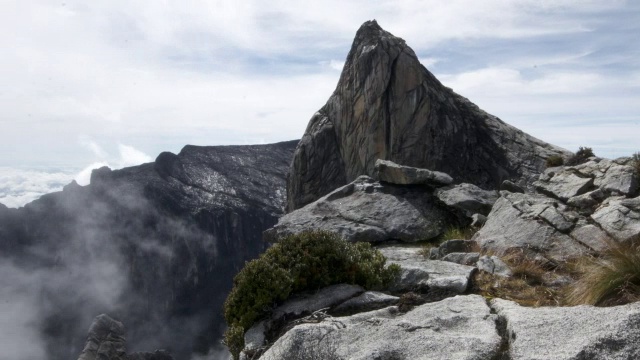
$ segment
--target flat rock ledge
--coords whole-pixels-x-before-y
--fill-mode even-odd
[[[495,312],[506,324],[506,338],[508,339],[509,359],[516,360],[563,360],[606,359],[615,360],[640,359],[640,302],[619,306],[603,308],[583,305],[574,307],[551,307],[529,308],[520,306],[513,302],[501,299],[491,300],[491,306]]]
[[[264,360],[297,359],[306,354],[313,354],[313,359],[337,359],[368,360],[372,359],[423,360],[451,359],[478,360],[491,359],[499,353],[502,340],[497,331],[495,319],[483,298],[476,295],[451,297],[438,302],[421,305],[406,313],[401,313],[396,306],[350,316],[330,318],[316,324],[304,324],[296,326],[275,342],[272,347],[260,358]]]

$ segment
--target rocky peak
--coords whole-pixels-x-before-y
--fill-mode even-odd
[[[374,20],[365,22],[358,30],[335,91],[324,106],[311,118],[305,133],[295,152],[288,180],[288,212],[312,202],[336,188],[354,180],[361,175],[373,176],[376,159],[390,160],[405,165],[445,172],[462,182],[470,183],[486,188],[497,188],[502,181],[510,179],[527,186],[543,169],[545,160],[550,155],[568,155],[567,151],[534,138],[483,111],[468,100],[444,86],[421,64],[412,49],[401,39],[384,30]]]

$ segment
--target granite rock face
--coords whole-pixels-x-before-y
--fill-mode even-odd
[[[423,186],[402,186],[377,182],[366,176],[361,176],[349,184],[339,188],[305,207],[289,213],[280,218],[277,225],[265,232],[265,240],[274,241],[279,237],[311,230],[324,230],[338,233],[349,242],[364,241],[374,243],[389,240],[399,240],[405,242],[412,242],[431,239],[436,237],[445,231],[446,227],[457,222],[452,212],[438,203],[431,188]]]
[[[484,225],[473,238],[482,248],[500,253],[513,248],[525,249],[554,261],[561,261],[588,253],[598,252],[606,249],[609,242],[623,242],[640,238],[640,198],[637,185],[638,177],[632,167],[619,160],[610,160],[593,157],[585,163],[576,166],[556,167],[547,169],[534,184],[538,194],[501,191],[501,196],[494,205]]]
[[[428,185],[434,187],[439,187],[448,185],[453,183],[453,179],[447,174],[440,172],[417,168],[413,167],[403,166],[390,161],[382,160],[378,159],[375,164],[375,178],[380,181],[401,185]]]
[[[482,297],[475,295],[453,297],[440,301],[419,306],[408,312],[403,314],[395,306],[345,317],[331,318],[316,324],[303,324],[296,326],[275,342],[271,348],[260,358],[264,360],[274,360],[303,358],[367,360],[371,359],[420,360],[451,359],[482,360],[494,358],[499,352],[501,339],[496,329],[494,316]],[[319,357],[300,357],[306,351]]]
[[[389,160],[402,165],[447,173],[460,182],[470,183],[485,188],[496,189],[504,179],[514,179],[525,186],[544,169],[545,159],[552,155],[569,155],[567,151],[534,138],[483,111],[468,100],[445,87],[421,65],[412,49],[401,39],[385,31],[374,21],[367,21],[358,30],[335,91],[324,106],[313,116],[295,153],[287,186],[287,211],[295,210],[354,180],[361,175],[373,176],[376,159]]]
[[[297,141],[266,145],[242,146],[184,147],[179,154],[161,153],[153,163],[111,171],[107,168],[95,170],[89,186],[69,186],[60,192],[46,195],[22,208],[0,210],[0,265],[5,273],[18,274],[30,280],[21,282],[23,290],[21,304],[33,304],[32,312],[37,315],[32,326],[41,333],[48,360],[72,359],[81,352],[86,331],[94,316],[101,313],[117,314],[127,325],[127,343],[134,350],[144,343],[146,347],[167,349],[178,359],[189,359],[195,353],[207,353],[212,346],[219,346],[224,324],[220,308],[232,285],[233,277],[247,261],[257,257],[267,246],[262,240],[262,232],[276,223],[284,208],[286,176]]]
[[[608,308],[602,308],[590,306],[525,308],[507,300],[495,299],[490,304],[497,314],[506,322],[506,337],[509,343],[509,358],[515,360],[559,360],[600,359],[640,359],[640,303],[636,303]]]

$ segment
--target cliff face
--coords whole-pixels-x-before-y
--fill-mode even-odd
[[[283,209],[285,198],[285,178],[297,140],[270,145],[205,147],[187,146],[177,155],[162,152],[155,162],[115,171],[104,168],[94,171],[90,185],[85,187],[72,183],[61,192],[47,195],[19,209],[0,209],[0,263],[4,276],[0,285],[23,285],[3,288],[0,292],[16,304],[28,304],[29,308],[21,318],[16,316],[16,327],[35,330],[21,330],[44,348],[38,358],[57,359],[77,358],[83,347],[87,328],[96,314],[107,313],[127,323],[128,351],[147,351],[160,348],[170,350],[177,359],[188,359],[193,352],[206,352],[220,340],[223,324],[221,312],[222,303],[231,287],[233,277],[246,261],[255,257],[266,248],[262,240],[262,231],[275,224]]]
[[[412,49],[401,39],[383,30],[374,20],[364,23],[357,33],[336,89],[327,102],[311,119],[305,133],[296,150],[287,184],[288,190],[287,210],[291,211],[307,204],[362,175],[373,176],[375,160],[379,159],[390,160],[400,164],[445,172],[462,182],[470,183],[486,188],[496,188],[503,180],[514,179],[525,185],[543,170],[545,159],[552,154],[567,155],[566,151],[532,137],[480,109],[468,100],[442,85],[419,61]]]

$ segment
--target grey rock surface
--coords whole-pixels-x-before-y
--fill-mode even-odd
[[[500,186],[500,190],[503,190],[516,193],[524,193],[525,191],[522,187],[509,180],[506,180],[502,182]]]
[[[640,196],[633,199],[628,199],[622,198],[612,199],[604,204],[593,213],[591,217],[606,233],[616,240],[621,241],[625,241],[640,238],[640,205]]]
[[[332,312],[341,313],[352,312],[350,313],[369,311],[374,310],[392,305],[398,301],[399,297],[375,291],[367,291],[342,303],[334,308]]]
[[[391,161],[378,159],[375,163],[374,172],[374,178],[380,181],[401,185],[427,185],[435,187],[445,186],[453,183],[453,179],[448,174],[431,170],[405,166],[397,164]]]
[[[477,228],[481,228],[486,222],[487,221],[487,217],[485,215],[481,214],[473,214],[471,217],[471,221],[472,219],[470,226]]]
[[[541,176],[539,180],[534,183],[536,190],[565,201],[572,197],[583,194],[589,190],[593,186],[594,182],[593,178],[580,176],[569,168],[565,170],[561,168],[554,168],[546,170]]]
[[[493,205],[499,197],[498,191],[484,190],[475,185],[464,183],[456,185],[440,188],[435,190],[435,195],[444,203],[449,206],[459,210],[470,218],[477,213],[485,215],[489,214]]]
[[[431,291],[455,294],[460,294],[466,291],[475,268],[450,262],[435,260],[427,260],[421,252],[421,248],[411,247],[384,246],[377,249],[387,258],[387,264],[398,264],[401,268],[401,274],[399,278],[390,288],[391,291]]]
[[[265,232],[264,237],[266,241],[275,241],[279,237],[311,230],[324,230],[337,233],[349,242],[364,241],[373,243],[388,240],[398,240],[406,242],[412,242],[431,239],[439,236],[454,219],[453,215],[439,204],[433,196],[431,190],[421,187],[406,187],[377,182],[366,176],[362,176],[351,183],[336,190],[314,202],[302,208],[287,214],[279,219],[278,224]]]
[[[502,340],[496,330],[494,318],[482,297],[475,295],[459,296],[419,306],[404,314],[398,312],[396,306],[379,310],[326,320],[318,324],[304,324],[296,326],[279,339],[260,359],[267,360],[296,359],[306,349],[312,350],[319,358],[330,359],[370,360],[375,359],[412,360],[458,360],[483,360],[490,359],[497,355]]]
[[[499,316],[506,320],[510,360],[567,360],[600,359],[623,360],[640,358],[640,303],[606,308],[589,306],[563,307],[548,307],[532,308],[522,307],[508,300],[496,299],[491,301],[491,306]]]
[[[480,109],[468,100],[442,85],[435,77],[420,64],[416,55],[403,40],[382,29],[375,21],[367,21],[358,30],[335,91],[324,106],[313,116],[295,153],[288,182],[287,210],[291,211],[318,199],[337,187],[352,181],[362,174],[373,176],[376,159],[389,160],[399,164],[447,173],[458,181],[494,189],[507,177],[525,185],[533,180],[544,168],[546,158],[552,155],[570,155],[567,151],[530,136]]]
[[[572,238],[567,234],[563,233],[568,227],[569,220],[557,211],[561,206],[551,199],[545,197],[526,194],[503,192],[501,197],[494,206],[484,227],[477,232],[473,238],[483,249],[501,253],[513,248],[533,250],[552,260],[563,261],[571,257],[579,256],[587,252],[588,248]]]
[[[478,260],[476,266],[478,269],[492,274],[504,277],[509,277],[513,274],[510,268],[497,256],[493,256],[483,255]]]

